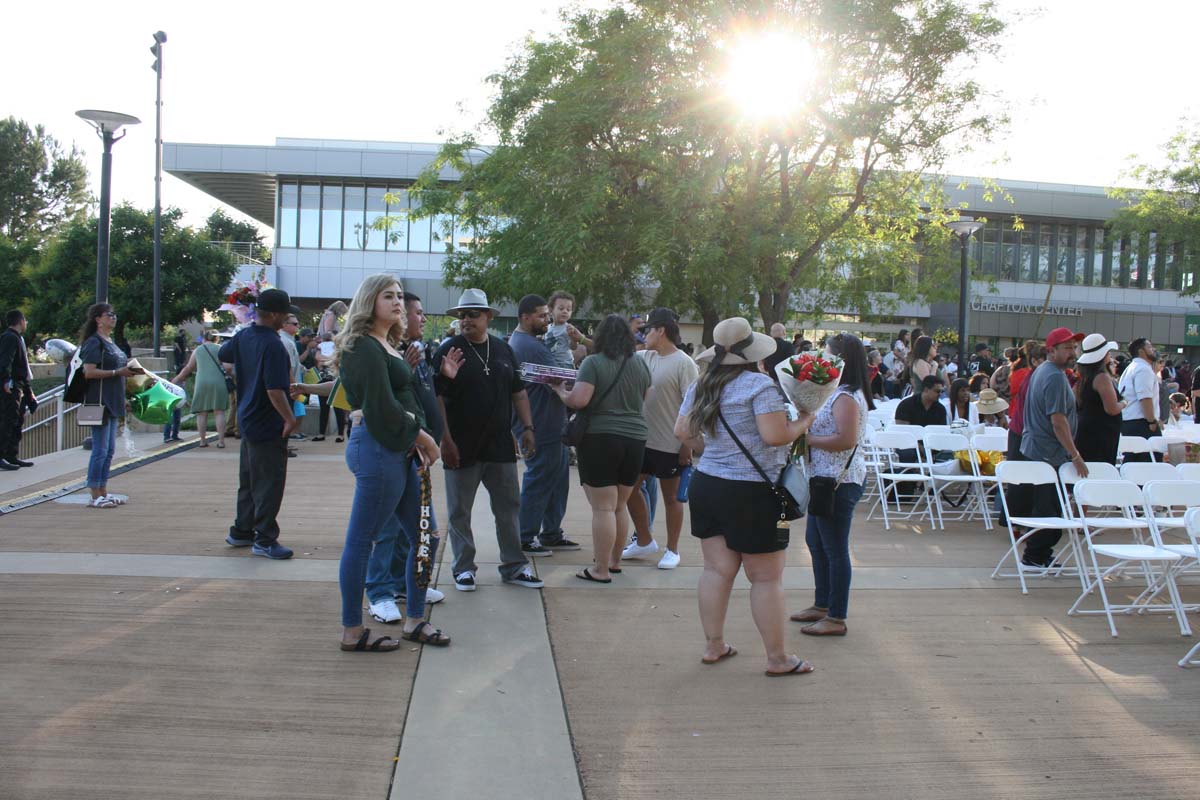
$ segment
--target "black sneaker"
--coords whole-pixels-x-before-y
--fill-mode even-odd
[[[23,460],[16,458],[11,459],[5,459],[8,463],[16,465],[18,467],[26,468],[35,466],[33,462]]]
[[[457,590],[465,592],[472,592],[476,590],[476,585],[473,571],[465,571],[455,576],[454,575],[455,586]]]
[[[1042,569],[1049,569],[1058,566],[1054,561],[1053,553],[1051,553],[1039,559],[1032,559],[1027,555],[1023,555],[1021,561],[1022,565],[1033,568]]]
[[[537,589],[544,587],[544,583],[534,575],[528,569],[510,578],[505,578],[502,582]]]
[[[552,550],[544,546],[535,538],[530,542],[522,544],[521,548],[523,553],[528,556],[537,557],[548,557],[553,555]]]
[[[580,543],[568,539],[564,537],[556,541],[542,541],[543,546],[552,550],[572,551],[581,549]]]

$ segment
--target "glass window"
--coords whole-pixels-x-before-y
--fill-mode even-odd
[[[1003,231],[1003,243],[1001,253],[1001,267],[1000,280],[1017,281],[1017,256],[1019,233],[1009,225],[1005,225]]]
[[[320,209],[321,187],[316,184],[301,184],[300,192],[299,248],[319,248],[320,220]]]
[[[1091,262],[1088,238],[1091,230],[1086,226],[1080,224],[1076,229],[1074,257],[1074,284],[1079,285],[1092,285]]]
[[[1150,233],[1147,238],[1147,264],[1145,273],[1146,277],[1146,287],[1150,289],[1161,289],[1166,287],[1163,276],[1163,260],[1161,252],[1161,243],[1156,233]]]
[[[1165,244],[1162,249],[1162,258],[1164,266],[1164,281],[1163,288],[1178,291],[1182,288],[1179,271],[1179,244]]]
[[[433,218],[431,252],[441,253],[446,252],[451,248],[454,241],[454,216],[440,213]]]
[[[1056,270],[1056,282],[1061,283],[1074,282],[1073,275],[1074,259],[1073,261],[1074,225],[1058,225],[1053,256]]]
[[[389,251],[402,252],[406,250],[408,237],[407,230],[408,225],[407,216],[408,197],[406,188],[400,187],[390,187],[389,192],[399,201],[389,204],[387,211],[389,234],[387,240],[386,247]]]
[[[1028,224],[1020,233],[1019,263],[1020,269],[1019,273],[1021,281],[1032,282],[1037,281],[1037,224]]]
[[[431,252],[431,240],[432,220],[428,217],[422,218],[410,218],[408,248],[409,252]],[[414,211],[420,207],[419,202],[411,196],[409,197],[410,206]]]
[[[341,249],[342,221],[342,186],[325,184],[322,191],[321,230],[321,247],[325,249]]]
[[[980,242],[978,260],[981,274],[992,277],[998,277],[998,260],[997,256],[1001,237],[1001,230],[999,222],[988,222],[984,228],[976,238]]]
[[[280,183],[280,209],[278,217],[277,244],[281,247],[295,247],[297,239],[298,204],[298,184],[289,182],[285,183]]]
[[[1118,240],[1114,240],[1113,251],[1113,260],[1111,274],[1110,287],[1117,288],[1127,286],[1129,279],[1132,250],[1130,237],[1122,237]]]
[[[365,187],[361,186],[345,186],[344,191],[343,249],[353,249],[360,250],[364,248],[364,221]]]
[[[1094,231],[1093,254],[1093,278],[1092,285],[1102,287],[1108,285],[1108,273],[1111,268],[1112,248],[1111,240],[1106,229],[1098,227]]]
[[[387,207],[385,199],[386,187],[371,186],[366,188],[366,220],[364,236],[366,242],[365,249],[380,251],[384,250],[387,236],[387,232],[376,226],[387,224],[383,221],[386,217]]]

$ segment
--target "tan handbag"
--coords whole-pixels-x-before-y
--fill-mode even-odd
[[[92,427],[102,426],[104,422],[105,408],[101,403],[96,405],[81,405],[77,410],[77,424],[81,426]]]

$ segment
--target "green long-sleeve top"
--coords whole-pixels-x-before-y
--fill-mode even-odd
[[[405,453],[412,448],[419,432],[425,425],[423,410],[414,389],[415,375],[404,359],[393,356],[373,336],[365,335],[359,338],[351,351],[342,353],[340,357],[340,380],[352,408],[362,410],[366,427],[372,437],[389,450]]]

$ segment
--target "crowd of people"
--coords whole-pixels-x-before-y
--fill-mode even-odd
[[[1148,339],[1134,339],[1123,357],[1116,342],[1060,328],[994,357],[988,344],[976,344],[959,375],[924,332],[902,330],[886,353],[845,332],[814,344],[776,324],[767,336],[736,316],[716,325],[713,346],[695,356],[682,339],[677,313],[668,308],[602,318],[590,338],[571,322],[576,300],[564,291],[520,298],[516,329],[505,339],[488,330],[499,311],[479,289],[468,289],[448,312],[455,325],[436,349],[426,346],[423,302],[388,274],[364,279],[350,304],[333,303],[314,329],[303,327],[287,293],[270,288],[259,295],[256,321],[222,343],[211,333],[190,353],[178,342],[176,384],[196,376],[190,402],[204,448],[208,446],[207,414],[216,415],[216,447],[225,447],[227,411],[237,408],[229,426],[240,439],[237,509],[225,542],[269,559],[286,560],[294,553],[280,541],[279,517],[291,448],[310,394],[320,401],[319,440],[325,436],[331,407],[355,486],[339,570],[344,651],[394,651],[405,641],[445,647],[451,636],[428,623],[426,607],[445,598],[421,576],[422,560],[437,552],[437,522],[428,499],[428,469],[443,464],[453,583],[463,593],[479,588],[473,510],[481,484],[489,495],[503,583],[540,589],[529,559],[582,548],[563,528],[574,462],[591,514],[592,563],[576,575],[590,584],[611,585],[627,560],[653,558],[661,570],[678,567],[686,509],[704,560],[698,591],[704,663],[714,664],[738,653],[723,635],[730,593],[739,570],[751,581],[751,611],[763,642],[768,676],[804,674],[813,666],[784,647],[789,617],[811,636],[846,636],[851,578],[850,531],[867,476],[868,413],[878,402],[900,398],[894,419],[909,425],[988,424],[1008,430],[1008,458],[1073,464],[1086,477],[1088,461],[1116,462],[1120,436],[1152,436],[1190,416],[1196,397],[1190,364],[1166,362]],[[79,344],[89,404],[99,408],[87,478],[92,507],[113,509],[128,499],[107,489],[117,427],[125,412],[125,380],[139,373],[112,340],[117,311],[103,302],[89,308]],[[813,493],[804,525],[816,585],[812,605],[788,616],[782,581],[791,528],[780,481],[798,440],[804,440]],[[813,414],[796,408],[776,382],[774,367],[792,355],[815,349],[844,362],[839,386]],[[10,313],[0,349],[3,384],[0,469],[20,468],[9,443],[11,408],[30,398],[19,316]],[[1026,539],[1025,565],[1049,568],[1060,532],[1043,531]],[[1013,513],[1060,516],[1055,493],[1034,490],[1011,501]],[[363,596],[373,620],[400,626],[398,635],[374,634],[364,626]],[[651,533],[660,494],[667,530],[662,548]],[[573,379],[544,377],[573,369]]]

